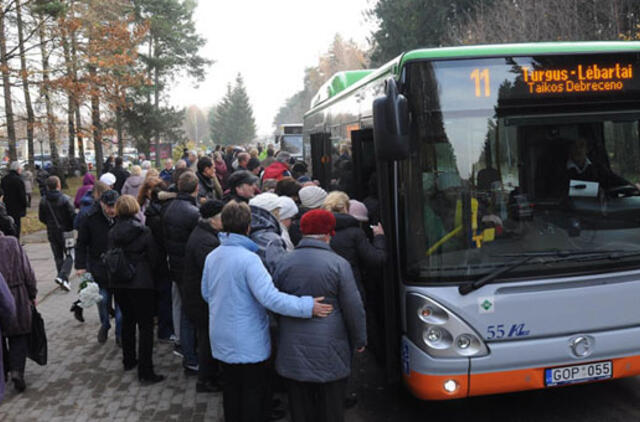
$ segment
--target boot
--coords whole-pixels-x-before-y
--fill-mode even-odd
[[[14,384],[14,387],[16,391],[20,393],[25,391],[26,387],[26,385],[24,379],[24,373],[22,372],[16,371],[12,371],[12,373],[11,377]]]
[[[70,311],[74,313],[74,317],[80,322],[84,322],[85,321],[83,317],[83,308],[79,306],[80,301],[79,300],[75,302],[74,302],[70,310]]]

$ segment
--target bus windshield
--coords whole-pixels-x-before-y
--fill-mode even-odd
[[[303,151],[303,135],[299,134],[293,135],[283,135],[281,138],[281,150],[288,152],[293,156],[301,156]]]
[[[640,266],[640,221],[640,105],[640,55],[630,54],[613,56],[526,57],[415,63],[408,66],[406,89],[412,112],[412,154],[410,159],[400,164],[407,274],[411,281],[457,281],[477,279],[511,265],[522,257],[533,256],[504,274],[503,278],[597,271],[607,268]]]

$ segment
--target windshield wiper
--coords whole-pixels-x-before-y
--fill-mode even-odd
[[[573,251],[565,250],[563,251],[551,251],[533,252],[518,254],[506,254],[500,256],[522,256],[523,258],[514,262],[510,265],[498,269],[473,282],[459,286],[458,290],[461,295],[465,295],[482,287],[488,284],[502,275],[515,269],[536,257],[553,257],[559,259],[546,262],[557,262],[575,260],[591,260],[606,259],[615,260],[628,257],[640,255],[640,251],[608,250],[577,250]]]

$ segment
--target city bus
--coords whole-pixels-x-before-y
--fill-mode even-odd
[[[383,344],[387,378],[403,382],[413,395],[423,400],[441,400],[555,387],[640,375],[640,42],[583,42],[469,46],[408,51],[378,69],[340,73],[319,90],[304,118],[304,150],[314,178],[329,189],[342,189],[355,199],[376,198],[387,242],[388,258],[371,307],[367,296],[368,312],[381,316],[372,341]]]
[[[278,132],[275,138],[275,142],[279,145],[279,150],[288,152],[295,159],[301,159],[303,155],[303,138],[302,136],[303,126],[300,122],[296,124],[283,124],[279,125]]]

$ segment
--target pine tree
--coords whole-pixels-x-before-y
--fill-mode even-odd
[[[240,145],[250,143],[256,136],[256,127],[251,104],[243,80],[242,76],[238,74],[235,85],[232,89],[230,85],[227,86],[227,93],[220,103],[215,108],[215,114],[210,119],[210,129],[213,142],[217,144],[230,145]]]

